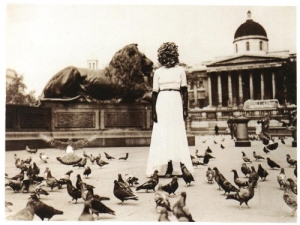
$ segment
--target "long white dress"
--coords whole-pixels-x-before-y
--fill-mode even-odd
[[[183,105],[181,95],[179,91],[162,91],[165,89],[173,89],[180,90],[180,87],[186,86],[186,74],[184,68],[180,66],[176,66],[171,68],[162,67],[156,70],[153,79],[153,91],[159,92],[157,99],[156,106],[157,117],[158,123],[153,122],[153,127],[146,174],[147,178],[153,175],[154,170],[158,170],[160,175],[165,175],[168,161],[172,159],[173,167],[173,175],[181,175],[180,162],[184,163],[188,170],[192,173],[194,172],[190,156],[185,127],[185,123],[183,119]]]

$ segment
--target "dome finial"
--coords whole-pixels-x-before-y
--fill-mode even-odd
[[[247,20],[252,20],[251,16],[251,12],[250,9],[247,13]]]

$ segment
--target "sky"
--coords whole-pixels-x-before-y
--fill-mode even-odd
[[[4,10],[5,68],[11,68],[24,77],[24,82],[27,87],[27,92],[34,90],[37,98],[41,93],[44,87],[54,74],[68,66],[87,67],[87,60],[93,58],[98,59],[98,69],[103,68],[108,65],[115,52],[128,44],[137,43],[139,50],[157,64],[157,49],[163,43],[169,41],[175,42],[179,49],[179,61],[191,66],[220,57],[234,54],[233,41],[235,32],[240,25],[246,21],[248,9],[252,14],[252,19],[260,24],[265,28],[269,41],[269,51],[278,51],[289,50],[291,54],[297,52],[296,44],[297,30],[296,24],[297,10],[293,0],[290,4],[283,5],[277,4],[269,5],[263,1],[259,1],[262,5],[252,1],[247,4],[210,4],[215,1],[204,1],[200,4],[195,4],[196,1],[176,1],[172,4],[142,4],[136,3],[128,4],[100,4],[92,2],[78,4],[68,2],[64,4],[34,3],[28,2],[28,4],[6,3]]]

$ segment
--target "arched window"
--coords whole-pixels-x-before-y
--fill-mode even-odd
[[[249,51],[250,49],[250,43],[248,42],[246,42],[246,50]]]
[[[264,50],[263,49],[263,42],[261,40],[259,43],[260,48],[259,46],[260,51]]]
[[[235,48],[236,46],[236,53],[238,53],[238,45],[236,44]]]

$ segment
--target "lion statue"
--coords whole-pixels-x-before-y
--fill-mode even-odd
[[[112,102],[122,103],[141,102],[149,102],[151,99],[151,86],[150,81],[152,80],[153,70],[153,62],[140,52],[137,44],[129,44],[124,47],[115,53],[108,66],[102,70],[92,70],[83,68],[79,68],[71,66],[63,69],[53,76],[45,86],[40,100],[51,100],[64,99],[62,100],[75,99],[79,96],[83,96],[82,101],[111,103]]]

